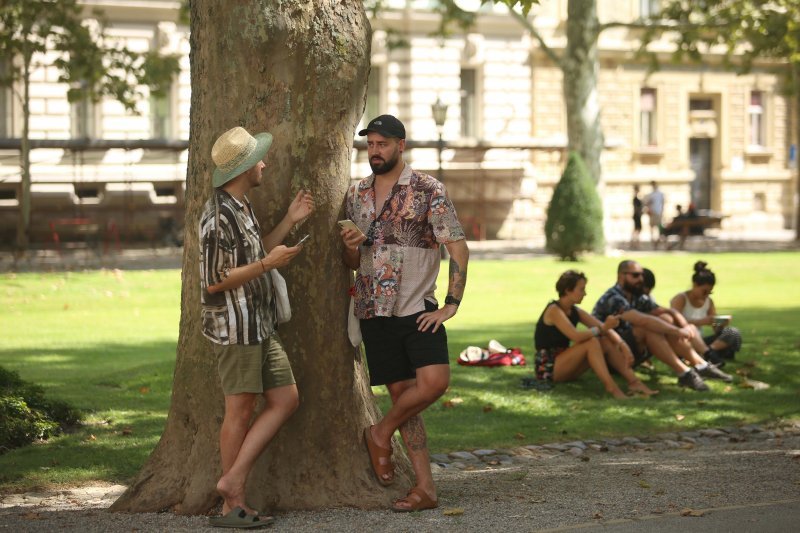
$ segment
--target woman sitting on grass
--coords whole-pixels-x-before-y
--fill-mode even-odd
[[[626,398],[610,374],[604,354],[604,349],[612,366],[628,381],[629,391],[648,395],[656,393],[640,382],[632,370],[633,356],[625,343],[614,330],[620,320],[615,316],[609,316],[603,324],[590,314],[577,307],[586,295],[585,290],[587,279],[583,273],[569,269],[561,275],[556,284],[559,299],[548,303],[537,323],[534,338],[536,351],[535,366],[537,379],[558,382],[575,380],[590,367],[600,379],[608,393],[619,399]],[[579,321],[588,327],[586,331],[578,331],[575,327]]]
[[[698,330],[698,335],[692,338],[691,342],[697,352],[703,354],[704,359],[721,367],[725,365],[725,359],[733,359],[736,353],[740,350],[742,342],[741,334],[737,328],[729,326],[731,317],[727,316],[722,317],[718,316],[714,303],[710,297],[716,282],[715,274],[707,268],[707,262],[699,261],[695,263],[691,289],[676,295],[671,301],[670,305],[684,316],[689,323],[694,325]],[[712,326],[713,334],[702,338],[702,328],[706,325]]]

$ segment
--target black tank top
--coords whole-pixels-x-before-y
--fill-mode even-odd
[[[570,344],[569,338],[562,333],[555,325],[548,325],[544,323],[544,314],[549,307],[553,305],[557,305],[557,301],[551,301],[545,308],[540,316],[536,326],[534,340],[536,350],[559,348],[567,348]],[[573,305],[567,317],[574,326],[578,323],[579,319],[578,309]]]

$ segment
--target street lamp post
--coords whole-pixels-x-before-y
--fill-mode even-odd
[[[437,179],[441,182],[443,179],[442,154],[444,148],[443,133],[443,129],[446,119],[448,106],[437,97],[436,101],[432,104],[431,108],[434,121],[436,125],[438,134],[438,142],[437,146],[438,158],[438,172]]]

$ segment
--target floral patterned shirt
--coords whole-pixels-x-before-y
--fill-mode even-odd
[[[355,281],[355,315],[362,320],[380,316],[405,316],[425,310],[424,299],[436,303],[434,292],[440,264],[439,244],[458,241],[465,238],[454,207],[447,195],[444,185],[429,175],[415,171],[406,165],[380,212],[375,207],[374,174],[351,186],[347,194],[345,212],[366,236],[374,220],[373,245],[361,247],[361,258]]]

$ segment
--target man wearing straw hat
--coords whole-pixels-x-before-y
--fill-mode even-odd
[[[224,500],[222,517],[211,517],[211,525],[225,527],[257,527],[270,521],[271,517],[261,517],[245,503],[245,482],[254,462],[299,404],[298,393],[290,364],[276,331],[276,302],[269,271],[285,266],[302,250],[301,246],[288,247],[280,244],[295,225],[305,220],[315,210],[312,195],[301,190],[293,200],[281,222],[264,237],[245,193],[261,184],[264,159],[273,139],[270,133],[249,134],[244,128],[236,127],[221,135],[212,147],[211,156],[216,166],[212,180],[214,189],[200,219],[200,268],[203,335],[212,342],[225,399],[225,415],[220,431],[220,453],[223,474],[215,487]],[[265,408],[251,421],[259,394],[265,399]]]

